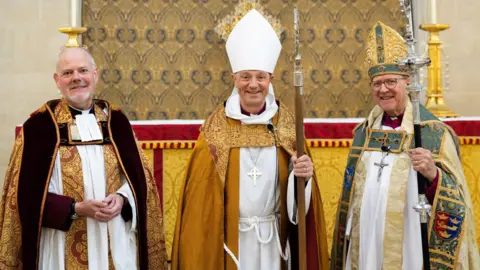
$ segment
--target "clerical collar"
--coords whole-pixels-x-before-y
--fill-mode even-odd
[[[68,106],[73,118],[77,115],[86,114],[84,113],[88,111],[89,114],[94,114],[94,108],[93,103],[91,107],[91,108],[87,110],[81,110],[73,107],[69,105]]]
[[[247,111],[240,105],[241,113],[244,115],[251,116],[252,114]],[[266,103],[265,103],[260,111],[256,114],[253,115],[259,115],[263,113],[266,109]]]
[[[403,113],[400,115],[395,117],[391,117],[384,113],[383,116],[382,121],[382,125],[390,127],[394,129],[400,126],[402,122],[404,114]]]

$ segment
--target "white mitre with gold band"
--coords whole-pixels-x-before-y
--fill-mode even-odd
[[[280,41],[275,31],[266,18],[261,15],[256,9],[252,9],[240,20],[230,33],[226,43],[226,48],[232,69],[233,73],[244,70],[260,70],[273,73],[282,48]]]
[[[245,70],[258,70],[273,73],[282,48],[280,41],[278,37],[283,30],[278,21],[271,16],[263,16],[265,13],[259,5],[255,2],[241,1],[232,14],[224,18],[220,24],[216,27],[216,31],[222,38],[227,39],[226,44],[226,48],[233,74]],[[240,98],[237,88],[234,87],[231,95],[228,99],[225,106],[226,116],[233,119],[239,120],[244,124],[269,124],[271,120],[278,110],[278,106],[276,102],[273,88],[270,83],[266,102],[266,107],[264,112],[258,115],[253,115],[247,116],[242,114],[240,104]]]

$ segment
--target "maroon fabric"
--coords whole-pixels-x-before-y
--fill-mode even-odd
[[[307,270],[313,270],[320,269],[318,254],[317,248],[318,248],[316,239],[317,227],[315,221],[315,217],[313,209],[313,201],[310,202],[309,210],[306,216],[306,239],[307,261]],[[299,262],[298,233],[298,225],[290,224],[289,231],[289,238],[291,254],[291,263],[292,269],[298,269]],[[296,187],[295,189],[295,202],[296,200]]]
[[[171,140],[196,140],[200,134],[199,130],[201,126],[200,124],[163,124],[161,125],[134,125],[132,126],[138,139],[142,141]],[[353,138],[352,129],[359,123],[304,123],[305,135],[307,139],[348,139]]]
[[[72,220],[70,217],[71,206],[74,200],[70,197],[64,196],[49,192],[46,197],[44,209],[42,222],[42,226],[67,232],[72,224]]]
[[[382,120],[382,125],[390,127],[394,129],[401,126],[401,125],[403,118],[403,114],[402,114],[398,116],[393,119],[385,113],[384,114]]]
[[[437,168],[437,173],[431,184],[427,183],[427,188],[426,186],[425,194],[427,198],[430,203],[433,203],[435,197],[436,191],[438,185],[439,173],[438,169]]]
[[[23,270],[37,269],[40,234],[42,219],[42,213],[41,209],[47,188],[47,181],[49,177],[50,169],[54,162],[55,150],[57,143],[57,137],[56,126],[49,111],[34,114],[23,124],[24,140],[22,159],[22,165],[19,172],[18,193],[18,208],[21,225],[22,240],[22,246],[21,259],[23,263]],[[54,108],[59,100],[47,103],[50,108]]]
[[[251,116],[251,113],[247,111],[242,107],[241,108],[241,112],[242,114],[247,116]],[[266,103],[265,103],[262,108],[258,113],[255,114],[258,115],[262,113],[266,110]]]
[[[200,124],[188,124],[182,125],[166,124],[164,125],[133,125],[133,128],[139,140],[149,141],[160,140],[197,140],[199,133]],[[305,135],[307,139],[349,139],[353,138],[352,129],[359,123],[304,123]],[[480,136],[480,121],[452,121],[446,120],[445,123],[452,127],[458,136]]]
[[[452,127],[455,132],[457,136],[480,136],[480,121],[449,121],[447,120],[443,122],[447,124],[451,127]]]
[[[138,241],[139,269],[144,270],[148,269],[148,256],[147,233],[147,203],[147,195],[146,180],[140,156],[129,121],[125,115],[121,111],[112,110],[110,117],[111,134],[112,142],[116,146],[125,169],[125,172],[130,180],[131,186],[136,195],[138,214],[138,228],[137,233]]]
[[[22,234],[22,261],[24,270],[36,269],[38,261],[39,241],[40,232],[44,214],[52,215],[48,211],[55,212],[54,208],[41,212],[42,204],[47,206],[53,201],[48,201],[48,196],[44,196],[48,187],[47,182],[54,160],[56,147],[58,144],[56,123],[48,111],[32,114],[23,126],[24,132],[24,148],[22,158],[22,164],[19,175],[18,192],[18,204]],[[148,251],[146,235],[146,181],[140,157],[130,124],[125,115],[119,111],[112,111],[110,119],[112,134],[109,134],[113,139],[127,174],[131,182],[133,190],[137,196],[138,212],[138,237],[139,269],[144,270],[148,269]],[[60,100],[54,100],[47,103],[53,111]],[[104,106],[104,101],[96,100],[97,105]]]
[[[123,197],[124,203],[124,204],[121,210],[121,217],[125,220],[123,221],[127,222],[131,221],[133,217],[133,213],[132,208],[128,201],[128,198],[120,194],[119,195]]]
[[[353,138],[353,130],[359,123],[305,123],[304,125],[305,137],[308,139],[349,139]]]
[[[132,126],[138,139],[142,141],[169,140],[196,140],[199,135],[200,124],[180,124],[136,125],[132,125]],[[306,139],[348,139],[353,138],[352,130],[358,123],[304,123],[305,133]],[[454,121],[446,120],[444,122],[454,129],[457,136],[467,136],[476,137],[480,136],[480,121]],[[21,129],[21,125],[15,128],[15,136],[17,136]]]
[[[320,268],[318,254],[317,236],[316,232],[317,228],[315,221],[315,217],[313,209],[313,200],[311,200],[309,208],[313,210],[308,212],[306,218],[306,234],[307,256],[307,269],[315,270]]]
[[[142,141],[168,140],[197,140],[200,133],[201,124],[190,124],[182,125],[168,124],[163,125],[134,125],[133,128],[138,139]]]

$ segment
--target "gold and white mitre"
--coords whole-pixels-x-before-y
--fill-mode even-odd
[[[391,74],[408,75],[409,73],[398,68],[396,62],[407,57],[407,48],[403,37],[397,32],[395,30],[379,21],[372,28],[367,37],[365,66],[368,70],[368,74],[372,80],[376,76],[387,74]]]
[[[251,9],[235,26],[228,37],[226,44],[226,49],[230,62],[233,74],[234,73],[244,70],[260,70],[273,73],[282,48],[280,41],[272,25],[255,9]]]

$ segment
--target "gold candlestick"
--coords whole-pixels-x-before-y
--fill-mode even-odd
[[[64,46],[68,48],[73,47],[80,47],[80,44],[78,40],[80,34],[86,32],[87,28],[83,27],[67,27],[63,28],[58,28],[59,32],[63,33],[68,35],[68,43]]]
[[[438,117],[459,117],[459,114],[455,113],[449,109],[446,105],[443,97],[442,78],[441,53],[441,46],[442,42],[439,38],[439,32],[447,29],[451,26],[447,24],[420,24],[420,29],[430,32],[430,38],[428,42],[428,46],[429,58],[431,59],[431,63],[428,69],[428,84],[426,108]]]

